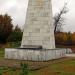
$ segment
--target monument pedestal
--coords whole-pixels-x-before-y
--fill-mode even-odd
[[[31,61],[29,60],[34,61],[47,61],[55,59],[58,59],[66,56],[66,49],[29,49],[25,48],[27,49],[23,48],[15,48],[17,49],[11,48],[13,49],[9,48],[6,48],[5,51],[5,58],[8,59],[13,59],[24,60],[28,61],[26,60]]]

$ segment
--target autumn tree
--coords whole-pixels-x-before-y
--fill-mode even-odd
[[[0,15],[0,43],[5,43],[9,35],[11,34],[13,26],[11,17],[7,14],[3,15]]]
[[[60,11],[60,12],[55,15],[54,18],[54,25],[55,29],[54,27],[54,32],[58,32],[62,31],[62,27],[64,24],[64,19],[63,15],[67,13],[68,11],[67,7],[67,3],[65,3],[63,7]]]
[[[74,33],[73,32],[71,36],[72,42],[72,44],[75,45],[75,32]]]
[[[69,32],[66,34],[68,35],[67,38],[67,45],[72,45],[72,34],[73,33]]]
[[[57,45],[65,45],[67,41],[67,33],[63,32],[65,33],[61,32],[57,32],[55,35],[56,40],[55,38],[55,40]]]
[[[56,44],[57,45],[67,45],[68,46],[75,45],[75,31],[74,33],[68,32],[57,32],[55,35],[56,40],[55,38]]]

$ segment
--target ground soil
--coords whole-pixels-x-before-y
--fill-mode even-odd
[[[51,64],[55,63],[59,63],[65,61],[72,59],[75,59],[75,58],[65,58],[54,60],[43,62],[44,61],[40,62],[27,61],[19,60],[15,60],[3,59],[4,58],[0,59],[0,66],[4,66],[13,67],[20,68],[20,64],[23,63],[25,63],[29,65],[30,69],[35,70],[37,70],[41,68],[46,67]]]

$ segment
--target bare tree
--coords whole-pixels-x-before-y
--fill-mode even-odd
[[[64,19],[63,15],[67,13],[68,12],[67,3],[65,3],[63,7],[60,11],[59,13],[54,16],[54,25],[55,29],[54,27],[54,33],[57,32],[63,31],[62,30],[62,25],[64,25]]]

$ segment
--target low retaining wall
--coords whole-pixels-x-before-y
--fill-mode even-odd
[[[66,56],[66,49],[47,49],[39,50],[25,49],[16,49],[12,48],[14,49],[8,48],[6,48],[5,51],[5,58],[8,59],[13,59],[26,60],[39,61],[48,61],[49,60],[61,58]]]

